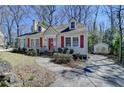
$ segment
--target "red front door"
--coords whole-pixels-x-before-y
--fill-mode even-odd
[[[49,51],[51,51],[53,47],[53,38],[49,38],[48,41],[48,45]]]

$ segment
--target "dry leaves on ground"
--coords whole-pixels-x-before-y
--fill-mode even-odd
[[[15,72],[23,82],[24,86],[29,87],[42,87],[49,86],[55,79],[55,74],[53,72],[39,66],[35,64],[30,64],[32,65],[22,65],[15,68]]]

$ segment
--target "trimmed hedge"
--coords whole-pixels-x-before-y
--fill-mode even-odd
[[[27,52],[27,55],[32,56],[36,56],[37,54],[35,50],[31,49],[30,48]]]
[[[64,55],[65,54],[68,52],[68,48],[64,48],[63,51]]]
[[[74,52],[74,50],[72,49],[70,49],[69,54],[73,54]]]
[[[62,48],[58,48],[58,52],[61,53],[63,52],[63,49]]]
[[[75,60],[80,59],[81,60],[85,59],[86,61],[87,57],[87,56],[79,54],[73,54],[73,59]]]
[[[26,48],[15,48],[15,50],[14,48],[12,52],[15,53],[19,53],[24,54],[28,51],[27,50]]]
[[[54,56],[54,62],[58,64],[65,64],[70,62],[72,58],[72,56],[68,54],[55,53],[54,52],[53,58]]]

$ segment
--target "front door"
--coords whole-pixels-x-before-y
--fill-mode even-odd
[[[53,45],[53,38],[49,38],[48,41],[48,45],[49,51],[52,51]]]

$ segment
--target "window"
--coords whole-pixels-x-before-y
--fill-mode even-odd
[[[66,45],[65,43],[66,47],[71,47],[71,37],[66,37],[65,42],[66,40]]]
[[[39,39],[36,39],[36,47],[39,47]]]
[[[78,47],[79,45],[79,41],[78,37],[73,37],[73,47]]]
[[[38,32],[41,32],[41,26],[38,26]]]
[[[71,29],[75,29],[75,22],[71,22]]]

